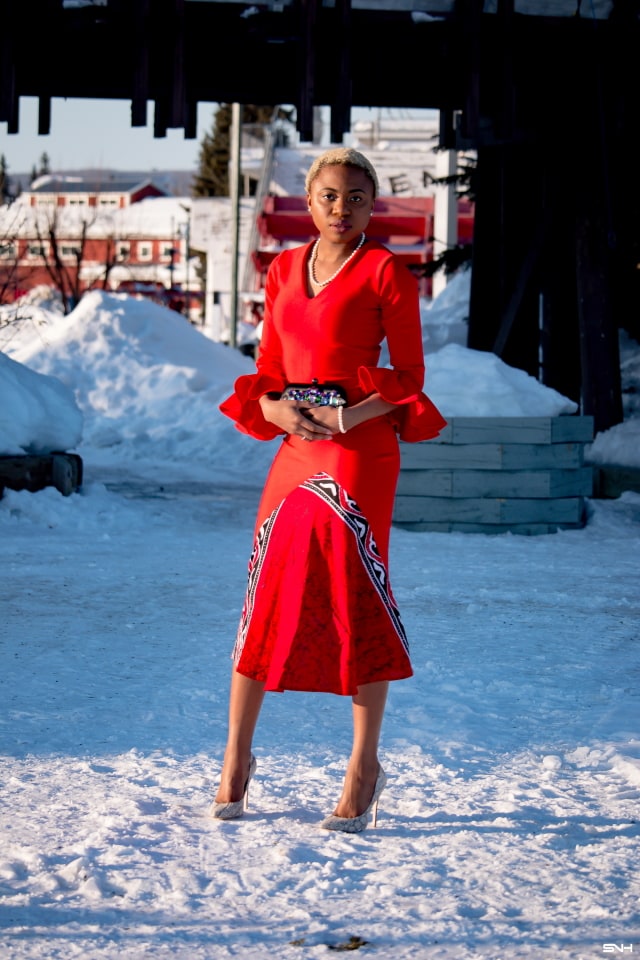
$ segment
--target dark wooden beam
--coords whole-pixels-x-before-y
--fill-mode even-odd
[[[18,100],[19,94],[16,81],[15,39],[19,31],[19,14],[17,1],[10,0],[7,8],[3,9],[2,24],[0,31],[0,122],[7,122],[8,133],[17,133],[19,117]]]
[[[184,127],[186,118],[186,85],[185,62],[185,0],[171,0],[170,16],[167,25],[169,29],[169,61],[167,65],[169,84],[168,126],[172,128]]]
[[[537,155],[526,148],[503,145],[483,146],[478,152],[476,176],[477,192],[474,221],[473,260],[469,314],[468,347],[495,352],[509,365],[520,368],[537,378],[539,371],[539,303],[537,265],[546,230],[536,182],[532,173],[536,167]],[[523,195],[527,196],[527,210],[523,210]]]
[[[131,117],[131,127],[144,127],[147,123],[147,108],[150,97],[149,86],[150,54],[149,46],[147,39],[152,26],[150,14],[150,0],[138,0],[133,6],[131,13],[132,22],[131,29],[134,47],[138,54],[134,56],[132,68]]]
[[[38,135],[47,135],[50,133],[51,123],[51,98],[46,96],[40,96],[38,102]]]
[[[351,17],[351,0],[336,0],[336,35],[341,38],[336,73],[336,90],[331,106],[331,140],[335,143],[342,143],[344,134],[349,132],[351,125],[351,109],[352,95],[351,72],[351,52],[352,40]]]
[[[481,86],[482,68],[481,49],[483,0],[456,0],[454,7],[454,22],[461,41],[460,54],[460,69],[465,73],[465,98],[461,125],[459,129],[459,148],[464,149],[464,143],[468,146],[477,142],[481,125]]]
[[[523,302],[526,292],[534,277],[534,272],[538,265],[542,251],[548,235],[548,219],[544,210],[539,213],[540,218],[529,236],[525,241],[522,259],[516,272],[515,281],[512,292],[501,314],[499,328],[492,348],[494,353],[499,356],[503,356],[517,316]]]
[[[612,320],[606,245],[603,220],[591,211],[585,213],[578,223],[576,252],[581,364],[582,376],[583,413],[594,416],[594,428],[596,433],[606,429],[623,420],[618,330]]]
[[[293,99],[297,107],[297,127],[302,141],[313,141],[313,110],[315,102],[316,84],[316,58],[315,37],[317,29],[318,0],[299,0],[298,6],[299,16],[299,39],[297,63],[298,82],[297,87],[297,94]]]

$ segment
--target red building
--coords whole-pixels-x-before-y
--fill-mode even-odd
[[[0,209],[0,301],[10,303],[35,286],[46,285],[58,288],[67,306],[71,306],[87,289],[98,287],[110,290],[154,290],[154,299],[161,298],[170,305],[186,302],[182,285],[187,277],[187,257],[188,211],[183,199],[170,197],[151,181],[117,180],[100,181],[68,177],[41,177],[12,204]],[[193,289],[192,305],[197,305],[198,291]],[[198,285],[192,271],[192,287]]]
[[[367,236],[386,245],[421,277],[423,272],[419,269],[434,258],[433,247],[435,212],[434,196],[380,196],[376,198],[374,213],[367,227]],[[307,196],[267,196],[258,215],[258,228],[261,244],[252,254],[257,273],[263,283],[269,265],[280,249],[287,245],[306,242],[316,237],[317,232],[308,209]],[[467,200],[458,200],[457,234],[459,243],[471,242],[473,234],[473,205]],[[420,281],[422,296],[431,297],[431,278],[422,277]]]
[[[31,184],[30,188],[21,194],[20,200],[33,207],[43,206],[107,208],[108,209],[123,208],[149,197],[166,197],[167,193],[150,180],[126,179],[90,179],[81,177],[46,175],[39,178]]]

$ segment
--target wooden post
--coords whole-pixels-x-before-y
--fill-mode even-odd
[[[479,149],[477,170],[478,184],[475,212],[468,346],[473,349],[495,351],[505,362],[537,377],[539,361],[539,294],[537,277],[538,259],[544,234],[544,211],[539,203],[536,187],[539,178],[536,171],[536,156],[529,145],[494,144]],[[522,234],[522,183],[529,184],[527,231],[518,244],[513,238]]]
[[[336,0],[336,35],[340,37],[336,75],[337,85],[331,107],[331,139],[333,143],[342,143],[344,134],[350,131],[351,101],[352,92],[351,75],[351,0]]]
[[[315,93],[315,77],[316,69],[315,46],[315,33],[316,29],[318,0],[300,0],[299,9],[298,77],[298,96],[296,125],[302,141],[311,141],[313,137],[313,109]]]
[[[606,265],[606,233],[603,222],[597,217],[585,215],[577,225],[577,267],[578,307],[582,369],[583,413],[593,415],[596,433],[607,429],[623,420],[618,332],[612,321],[611,310],[611,296],[608,289],[608,271]]]

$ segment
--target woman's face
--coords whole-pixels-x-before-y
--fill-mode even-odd
[[[308,196],[309,206],[314,223],[322,238],[332,243],[348,244],[360,236],[367,226],[374,206],[374,186],[364,170],[358,167],[337,164],[323,167],[312,182]]]

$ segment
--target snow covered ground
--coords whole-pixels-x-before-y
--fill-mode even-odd
[[[62,432],[86,465],[80,494],[6,492],[0,503],[0,787],[0,954],[4,960],[228,960],[311,960],[347,948],[387,960],[580,960],[640,953],[638,856],[640,780],[639,639],[640,494],[590,502],[586,528],[534,537],[392,531],[390,576],[412,647],[415,677],[392,686],[382,739],[382,761],[389,777],[376,828],[354,836],[326,833],[317,826],[339,795],[350,739],[350,703],[339,697],[290,693],[267,696],[255,742],[258,769],[245,819],[224,823],[207,819],[225,738],[229,657],[243,596],[258,491],[275,447],[241,436],[217,411],[217,403],[252,361],[199,335],[177,314],[123,297],[90,294],[68,318],[42,306],[30,308],[31,319],[0,328],[0,450],[14,452],[45,447],[52,424],[40,415],[55,393],[56,444]],[[450,417],[473,396],[486,414],[571,412],[571,403],[488,357],[474,355],[446,336],[462,322],[454,284],[424,315],[429,393]],[[636,416],[594,442],[592,458],[637,464],[640,457]],[[626,380],[638,377],[637,347],[627,344]],[[17,401],[16,385],[29,379],[33,407]]]

